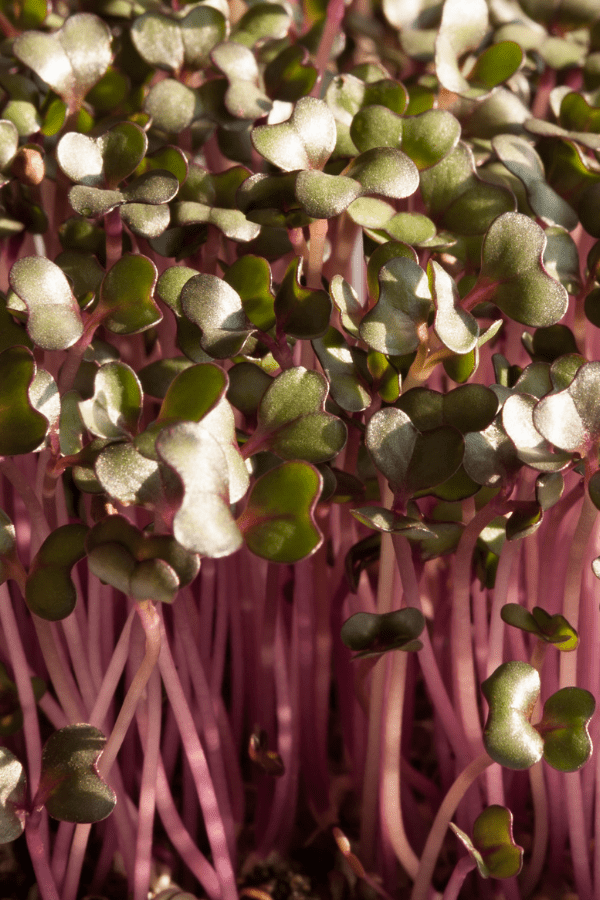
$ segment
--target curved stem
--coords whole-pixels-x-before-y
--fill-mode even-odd
[[[139,810],[138,829],[135,852],[134,883],[134,900],[147,900],[150,886],[152,855],[152,841],[156,802],[156,785],[161,733],[161,686],[159,672],[154,668],[148,681],[147,700],[147,710],[138,709],[138,720],[140,724],[140,731],[146,731],[143,736],[144,754],[139,800]]]
[[[100,776],[106,777],[115,761],[144,690],[158,660],[161,644],[160,621],[152,601],[142,601],[135,604],[146,635],[146,645],[144,658],[132,681],[110,736],[98,761],[97,769]],[[64,885],[63,900],[75,900],[91,826],[86,824],[80,824],[76,828]],[[94,712],[97,719],[104,718],[99,716],[106,701],[107,689],[98,699]],[[104,683],[110,685],[116,671],[111,667],[116,657],[116,651]],[[117,658],[115,669],[119,666]],[[127,623],[123,631],[127,632]],[[125,640],[122,645],[126,647]]]
[[[477,700],[478,694],[473,655],[470,598],[472,558],[480,532],[499,514],[493,502],[480,510],[467,525],[460,539],[454,561],[454,594],[452,607],[451,632],[453,688],[465,732],[472,750],[480,750],[482,743],[482,730]]]
[[[164,625],[161,621],[161,631],[164,635],[159,660],[159,665],[164,686],[176,719],[186,757],[189,764],[204,817],[204,822],[214,861],[215,868],[221,884],[221,900],[237,900],[238,896],[234,871],[227,845],[226,834],[212,780],[205,757],[184,692],[182,688],[164,630]]]
[[[59,895],[48,859],[41,833],[42,815],[41,810],[36,810],[29,816],[25,831],[27,844],[35,874],[41,900],[60,900]]]
[[[411,900],[427,900],[427,895],[437,860],[448,828],[453,815],[467,790],[487,767],[493,764],[493,760],[484,752],[470,763],[457,778],[448,792],[437,814],[426,842],[418,872],[411,896]]]
[[[372,674],[366,757],[361,806],[362,811],[360,840],[361,856],[367,869],[373,868],[377,835],[377,805],[380,765],[381,743],[381,725],[384,701],[385,667],[381,658],[374,668]],[[392,593],[395,562],[391,536],[385,533],[382,535],[377,604],[377,614],[388,613],[392,608]],[[384,505],[388,498],[384,496]]]
[[[145,654],[141,664],[128,690],[113,729],[100,758],[98,765],[98,771],[104,778],[108,773],[117,756],[144,690],[158,660],[161,646],[160,620],[152,601],[140,601],[135,605],[146,635]]]
[[[589,493],[585,491],[579,518],[572,540],[565,581],[562,613],[572,627],[577,631],[579,618],[579,605],[583,572],[583,563],[586,551],[598,512],[590,498]],[[578,653],[576,649],[572,652],[560,654],[560,688],[577,684],[577,661]]]
[[[542,760],[530,768],[529,772],[534,810],[534,830],[532,851],[528,869],[522,883],[521,889],[524,896],[528,896],[535,888],[544,869],[545,860],[547,851],[549,831],[548,824],[548,807],[542,762]]]
[[[382,769],[380,783],[380,800],[390,842],[399,861],[412,880],[416,878],[419,865],[419,861],[408,840],[403,823],[401,800],[401,789],[402,781],[400,776],[402,728],[404,697],[406,685],[407,654],[400,651],[391,653],[390,690],[385,711],[382,763]]]
[[[470,856],[464,856],[457,863],[449,880],[443,895],[442,900],[457,900],[460,891],[466,877],[476,866],[475,860]]]
[[[439,717],[449,742],[460,764],[466,765],[469,757],[464,730],[452,705],[438,665],[427,627],[420,636],[423,646],[419,654],[419,662],[428,693]],[[393,535],[392,539],[401,578],[407,597],[407,605],[415,606],[423,611],[411,557],[410,547],[406,539],[399,535]]]

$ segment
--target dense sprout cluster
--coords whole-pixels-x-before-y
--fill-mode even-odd
[[[501,879],[506,900],[519,900],[549,886],[590,900],[600,892],[600,846],[593,718],[600,671],[598,510],[600,506],[600,15],[596,0],[319,0],[259,2],[236,0],[6,0],[0,15],[0,576],[0,841],[26,842],[41,900],[93,896],[146,898],[397,897],[426,900],[433,884],[445,898],[498,896],[485,879]]]

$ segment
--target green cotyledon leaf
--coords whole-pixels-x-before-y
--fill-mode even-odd
[[[537,327],[553,325],[563,317],[567,309],[568,295],[564,287],[548,275],[544,268],[542,261],[546,240],[543,229],[528,217],[518,213],[506,213],[493,220],[484,239],[482,251],[482,266],[478,286],[490,285],[487,297],[511,318],[520,323]]]
[[[24,304],[28,311],[27,330],[34,343],[44,350],[63,350],[72,346],[83,334],[83,325],[79,308],[68,281],[60,267],[44,257],[24,257],[16,261],[10,270],[9,279],[11,288]]]
[[[159,456],[179,477],[183,490],[183,498],[173,517],[173,533],[177,541],[189,551],[214,558],[230,555],[241,546],[243,539],[230,510],[230,471],[225,451],[219,441],[202,422],[186,423],[170,426],[162,430],[156,442],[156,446]]]
[[[484,729],[484,745],[489,755],[497,762],[509,769],[523,769],[531,767],[541,759],[544,751],[544,742],[542,737],[530,722],[535,704],[540,694],[540,676],[535,668],[524,662],[514,661],[502,664],[491,676],[482,683],[482,691],[489,705],[488,717]]]
[[[513,603],[506,603],[501,610],[501,616],[504,622],[512,626],[533,634],[540,639],[548,643],[553,643],[560,651],[571,651],[577,647],[579,640],[577,633],[563,616],[559,614],[551,616],[542,608],[537,606],[530,612],[519,604]]]
[[[51,33],[35,31],[26,31],[18,37],[14,43],[13,51],[19,60],[29,67],[65,101],[74,108],[78,106],[87,92],[97,83],[107,70],[112,58],[111,44],[112,36],[108,26],[98,17],[89,13],[77,13],[67,17],[63,25],[58,31]]]
[[[36,450],[45,438],[48,428],[48,419],[34,408],[30,395],[31,386],[36,373],[35,362],[31,351],[21,346],[7,348],[0,355],[0,454],[6,456],[25,454]]]
[[[244,449],[244,455],[248,456],[260,449],[268,449],[284,459],[300,459],[313,463],[323,462],[333,458],[344,446],[347,434],[345,425],[341,420],[325,411],[324,406],[328,391],[328,383],[320,373],[301,367],[294,367],[283,372],[273,380],[263,395],[258,411],[258,426],[253,436]]]
[[[133,334],[145,331],[161,321],[162,316],[153,299],[153,295],[158,275],[156,267],[149,258],[136,254],[124,254],[107,273],[102,283],[100,291],[100,301],[97,314],[103,314],[102,325],[115,334]]]
[[[318,471],[309,463],[298,461],[289,461],[272,469],[259,478],[251,489],[245,510],[237,520],[237,525],[243,534],[246,545],[257,555],[274,562],[291,564],[307,557],[321,545],[323,538],[314,518],[314,511],[322,489],[322,479]]]
[[[504,806],[493,805],[486,808],[477,818],[473,826],[473,836],[472,840],[460,829],[451,822],[450,827],[461,841],[475,861],[480,875],[485,878],[490,877],[501,879],[516,876],[521,871],[524,851],[513,839],[513,817],[511,811]]]
[[[61,821],[80,823],[91,823],[100,821],[109,816],[116,804],[116,795],[100,775],[97,768],[98,759],[107,741],[103,733],[91,725],[80,723],[64,727],[53,733],[44,746],[42,754],[42,774],[36,801],[44,804],[52,817]]]
[[[383,614],[378,614],[363,612],[356,613],[344,622],[341,631],[341,640],[350,649],[356,651],[354,659],[378,655],[393,650],[415,651],[421,649],[422,645],[418,638],[425,626],[425,620],[420,610],[412,607],[406,607]]]
[[[310,97],[302,97],[296,104],[291,117],[288,121],[274,125],[257,126],[251,133],[252,141],[257,151],[269,162],[288,172],[300,169],[322,169],[335,148],[336,136],[335,120],[325,101]]]
[[[63,620],[74,610],[77,598],[76,588],[71,578],[71,569],[85,554],[84,544],[88,529],[82,524],[73,523],[57,527],[46,539],[32,562],[26,582],[25,597],[28,606],[31,611],[42,618],[51,621]]]

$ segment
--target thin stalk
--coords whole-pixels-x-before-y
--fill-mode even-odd
[[[329,60],[334,42],[339,32],[344,15],[345,9],[344,0],[332,0],[327,5],[327,15],[321,39],[315,60],[318,76],[314,86],[311,92],[311,96],[318,98],[320,95],[324,76]]]
[[[310,289],[317,290],[322,288],[321,279],[321,275],[323,267],[324,247],[328,229],[328,219],[314,220],[309,226],[310,240],[307,273],[307,284]]]
[[[168,836],[183,861],[202,886],[211,900],[221,900],[221,887],[216,872],[198,848],[196,840],[192,838],[183,823],[173,800],[170,787],[161,758],[159,758],[157,772],[157,780],[156,803],[158,811]]]
[[[159,657],[159,665],[164,686],[178,725],[185,754],[189,763],[204,817],[204,822],[222,892],[222,900],[238,900],[234,869],[228,851],[225,828],[221,817],[219,805],[202,746],[199,740],[190,710],[182,688],[164,630],[164,625],[161,621],[161,632],[164,636]]]
[[[380,802],[390,842],[400,863],[412,880],[416,878],[419,866],[419,860],[409,842],[405,831],[402,813],[401,792],[402,781],[400,775],[403,712],[408,658],[407,654],[400,651],[391,653],[390,670],[390,686],[385,711],[383,748],[380,783]]]
[[[372,673],[369,713],[367,748],[361,807],[361,827],[360,838],[361,856],[367,869],[373,869],[375,857],[375,848],[378,838],[377,824],[380,768],[381,760],[381,725],[384,703],[385,667],[381,658],[375,666]],[[383,614],[392,610],[392,594],[395,563],[393,546],[390,534],[382,533],[377,602],[377,614]],[[385,506],[388,498],[384,497]]]
[[[48,859],[42,835],[42,825],[43,819],[41,810],[34,810],[28,818],[25,832],[27,845],[34,870],[38,887],[42,900],[61,900]]]
[[[146,635],[146,646],[144,658],[131,683],[112,731],[98,762],[97,769],[100,776],[105,779],[115,761],[144,690],[158,660],[161,644],[158,615],[151,601],[142,601],[135,604]],[[65,881],[63,900],[75,900],[91,826],[85,824],[77,826],[75,833]],[[112,684],[120,661],[118,656],[113,668],[109,667],[109,678],[105,678],[105,684]],[[101,703],[96,702],[95,714],[98,719],[106,700],[108,687],[102,692]],[[127,647],[124,639],[121,648]]]
[[[23,717],[23,724],[27,757],[28,778],[31,796],[35,796],[40,781],[42,748],[37,708],[27,664],[26,656],[7,585],[5,583],[0,586],[0,622],[7,644]]]
[[[464,856],[458,862],[455,867],[449,880],[443,895],[442,900],[457,900],[461,889],[467,876],[476,866],[475,860],[470,856]]]
[[[477,700],[478,694],[473,655],[470,597],[472,559],[478,537],[483,529],[499,514],[493,503],[482,508],[466,526],[460,539],[454,560],[454,594],[452,606],[451,631],[453,689],[462,722],[471,749],[475,751],[480,749],[482,744],[482,731]]]
[[[456,715],[445,686],[427,628],[425,628],[420,637],[423,647],[419,654],[419,661],[428,692],[445,732],[459,763],[466,765],[468,754],[465,735],[462,724]],[[408,543],[401,535],[394,535],[392,538],[399,570],[407,597],[407,605],[415,606],[423,611]]]
[[[456,779],[443,801],[435,818],[423,851],[419,868],[411,896],[411,900],[426,900],[437,860],[447,831],[451,820],[460,802],[469,788],[488,766],[493,765],[493,761],[485,751],[473,760]]]
[[[529,768],[529,774],[534,811],[534,825],[533,842],[530,861],[521,886],[522,894],[526,897],[533,892],[543,872],[547,852],[549,831],[548,822],[548,806],[542,761]]]
[[[103,679],[93,707],[90,714],[89,722],[96,727],[102,727],[123,671],[126,665],[131,631],[135,614],[135,607],[130,613],[123,628],[110,662]]]
[[[104,777],[108,775],[122,744],[144,690],[159,658],[161,647],[160,619],[152,601],[136,602],[136,608],[144,629],[146,640],[144,657],[129,688],[110,736],[101,755],[98,765],[98,771]]]
[[[146,711],[140,706],[137,714],[144,748],[142,774],[140,789],[138,828],[135,852],[134,887],[133,900],[147,900],[150,887],[152,856],[152,843],[156,801],[156,789],[158,762],[160,753],[161,725],[161,686],[159,672],[154,668],[148,681]]]
[[[577,631],[579,618],[579,609],[584,559],[598,512],[590,498],[589,493],[585,491],[579,518],[572,539],[565,581],[562,613],[572,627]],[[577,684],[577,663],[578,651],[576,649],[568,653],[560,653],[560,688]]]

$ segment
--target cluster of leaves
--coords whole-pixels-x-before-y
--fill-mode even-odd
[[[77,598],[70,571],[84,557],[91,573],[136,600],[169,603],[196,577],[201,559],[227,557],[243,546],[272,563],[293,564],[315,552],[324,542],[318,516],[334,503],[349,503],[353,517],[369,530],[405,536],[422,562],[453,552],[464,531],[461,502],[495,508],[502,540],[516,541],[533,533],[562,494],[567,473],[582,474],[590,500],[600,510],[600,361],[588,360],[566,319],[576,295],[577,316],[600,328],[600,168],[600,41],[593,3],[470,2],[468,24],[460,0],[435,5],[384,0],[373,21],[395,48],[382,63],[353,63],[353,50],[368,33],[367,23],[348,14],[345,41],[333,42],[325,78],[315,59],[327,39],[327,4],[315,3],[313,26],[299,30],[298,11],[288,2],[254,3],[234,22],[224,0],[176,4],[106,0],[66,16],[62,6],[24,0],[7,5],[0,57],[0,236],[5,239],[6,295],[0,296],[0,456],[45,453],[47,499],[62,479],[73,521],[51,533],[25,571],[6,523],[0,557],[2,577],[24,580],[27,605],[35,615],[54,622],[70,616]],[[504,664],[482,688],[492,707],[485,740],[491,757],[512,768],[528,767],[543,756],[558,769],[571,770],[587,761],[593,698],[559,692],[547,700],[540,724],[529,721],[540,689],[536,670],[517,662]],[[98,794],[103,818],[111,801],[93,769],[101,737],[86,732],[82,751],[77,736],[46,749],[41,791],[50,814],[78,822],[67,787]],[[360,658],[393,649],[418,650],[425,619],[417,609],[359,614],[345,623],[341,638]],[[5,751],[1,832],[9,840],[22,828],[25,790],[21,765]],[[568,624],[517,608],[505,620],[567,650],[576,639]],[[543,67],[554,75],[549,122],[529,109],[529,90]],[[519,368],[503,355],[503,325],[524,325],[522,344],[531,361]],[[372,560],[373,539],[368,537],[351,550],[354,573]],[[533,496],[515,499],[513,491],[522,470],[535,473]],[[592,243],[583,272],[572,233],[580,225]],[[349,275],[353,247],[365,269],[366,292]],[[152,525],[143,532],[116,511],[141,510]],[[562,75],[573,66],[582,66],[582,85],[575,91]],[[84,761],[68,777],[56,769],[75,753]],[[493,380],[483,377],[485,346],[492,348]],[[494,548],[479,546],[488,581]],[[393,497],[388,509],[378,486],[386,481]],[[170,355],[154,352],[164,334]],[[506,750],[507,727],[518,745]]]

